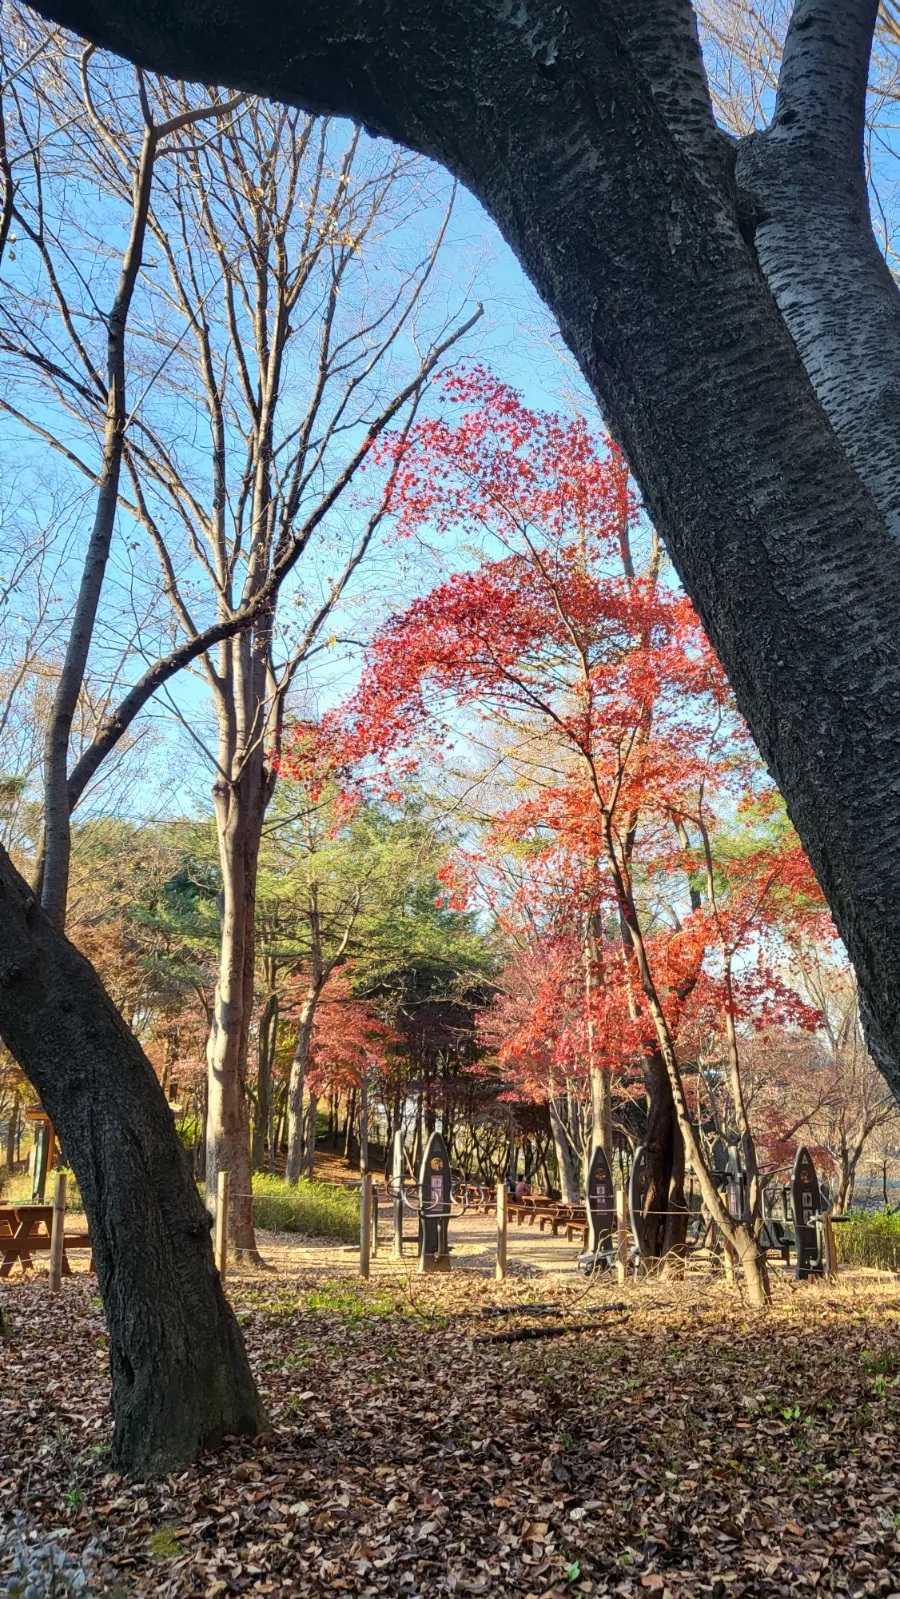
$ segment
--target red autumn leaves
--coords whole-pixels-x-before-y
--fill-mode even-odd
[[[441,413],[381,452],[394,475],[392,508],[399,537],[478,548],[475,568],[455,573],[384,626],[374,641],[357,694],[321,730],[331,761],[389,787],[413,770],[427,778],[430,761],[462,763],[469,777],[490,770],[490,821],[462,852],[450,891],[457,900],[489,906],[511,938],[512,956],[485,1035],[521,1093],[542,1097],[555,1071],[576,1072],[585,1058],[589,1022],[595,1062],[615,1072],[625,1090],[653,1037],[646,966],[667,1026],[682,1052],[725,1010],[746,1023],[812,1027],[817,1019],[784,978],[786,944],[824,914],[814,879],[731,700],[727,684],[687,598],[677,588],[635,499],[621,455],[579,421],[533,411],[488,373],[478,370],[446,379]],[[294,759],[312,758],[300,739]]]

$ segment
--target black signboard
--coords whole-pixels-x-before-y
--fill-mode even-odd
[[[640,1145],[635,1153],[629,1180],[628,1196],[630,1228],[640,1255],[644,1258],[647,1253],[644,1208],[649,1181],[649,1164],[644,1146]]]
[[[589,1233],[588,1251],[595,1255],[599,1252],[608,1253],[612,1251],[615,1226],[615,1198],[612,1174],[608,1159],[602,1146],[597,1144],[592,1151],[587,1180],[587,1209]]]
[[[448,1225],[451,1212],[451,1194],[452,1182],[449,1152],[441,1134],[435,1131],[429,1139],[425,1149],[420,1170],[419,1259],[423,1269],[449,1270]]]
[[[821,1212],[821,1198],[817,1175],[810,1155],[805,1146],[797,1151],[792,1173],[791,1188],[796,1244],[796,1273],[798,1277],[806,1277],[812,1274],[822,1275],[823,1267],[820,1257],[818,1234],[814,1219]]]

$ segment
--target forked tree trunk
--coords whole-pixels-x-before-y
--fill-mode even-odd
[[[235,1319],[224,1295],[213,1260],[209,1217],[196,1190],[172,1117],[153,1068],[107,995],[94,970],[37,905],[33,894],[0,848],[0,1035],[37,1090],[72,1164],[85,1207],[108,1328],[114,1425],[113,1458],[119,1468],[142,1477],[181,1469],[227,1435],[256,1435],[266,1424]]]

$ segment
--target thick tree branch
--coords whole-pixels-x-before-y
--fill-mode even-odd
[[[764,133],[751,135],[738,150],[736,172],[756,219],[755,243],[766,278],[804,361],[816,391],[848,455],[875,498],[895,537],[900,538],[900,458],[896,446],[900,413],[900,295],[872,231],[864,163],[865,107],[870,48],[878,13],[878,0],[798,0],[787,36],[773,122]]]

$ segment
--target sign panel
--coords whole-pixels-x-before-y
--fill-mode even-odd
[[[649,1184],[648,1162],[645,1148],[642,1144],[635,1153],[630,1176],[628,1190],[629,1224],[641,1258],[646,1258],[647,1253],[644,1214],[644,1205]]]
[[[822,1209],[818,1179],[812,1159],[804,1145],[798,1150],[792,1171],[791,1192],[796,1242],[796,1273],[798,1277],[805,1277],[813,1273],[821,1275],[823,1268],[820,1258],[818,1234],[814,1219]]]
[[[616,1224],[614,1187],[610,1165],[602,1145],[597,1144],[593,1149],[588,1170],[587,1185],[587,1211],[589,1232],[588,1247],[590,1253],[611,1252]]]
[[[745,1218],[745,1174],[741,1166],[739,1153],[737,1145],[730,1145],[728,1152],[725,1173],[725,1187],[726,1207],[731,1217],[739,1221]]]
[[[447,1256],[449,1252],[447,1235],[449,1218],[451,1213],[451,1192],[452,1182],[449,1152],[441,1134],[436,1130],[428,1141],[423,1155],[419,1180],[421,1200],[419,1239],[419,1256]]]

